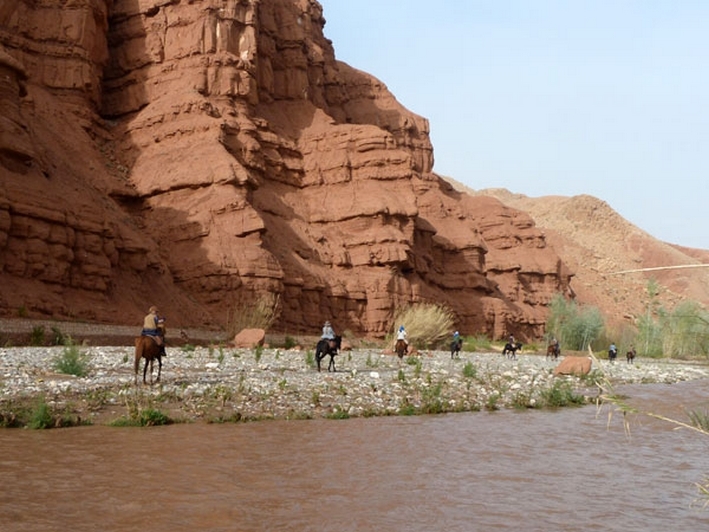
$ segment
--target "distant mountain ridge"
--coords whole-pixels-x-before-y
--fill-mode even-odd
[[[596,306],[615,323],[631,320],[646,311],[648,281],[653,278],[661,288],[658,298],[666,308],[671,309],[680,301],[691,300],[709,308],[709,268],[684,268],[639,272],[617,273],[648,268],[709,264],[709,250],[682,247],[661,241],[624,219],[604,201],[589,195],[529,197],[500,188],[474,190],[451,178],[444,178],[458,190],[476,196],[494,197],[506,205],[529,214],[546,237],[547,241],[575,274],[570,285],[579,303]]]

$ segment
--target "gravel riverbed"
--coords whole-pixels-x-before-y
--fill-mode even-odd
[[[46,403],[60,425],[73,418],[83,423],[108,424],[146,409],[160,410],[173,421],[225,421],[368,416],[562,406],[573,396],[591,400],[598,390],[590,378],[554,377],[551,370],[559,363],[537,354],[522,354],[514,361],[495,353],[462,352],[459,359],[452,361],[449,352],[429,351],[402,361],[379,349],[359,349],[341,352],[336,358],[337,372],[327,372],[327,359],[323,361],[323,371],[319,372],[313,367],[312,350],[209,348],[169,348],[164,359],[161,382],[153,385],[134,384],[133,347],[78,347],[87,360],[88,374],[84,378],[57,373],[56,362],[65,352],[65,347],[29,347],[0,349],[0,419],[6,427],[22,408],[28,409],[39,401]],[[612,383],[666,383],[709,378],[709,367],[705,365],[639,358],[635,363],[594,361],[592,376],[603,372]]]

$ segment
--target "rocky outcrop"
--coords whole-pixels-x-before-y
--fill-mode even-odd
[[[433,154],[427,121],[402,107],[379,80],[336,60],[332,43],[322,34],[325,23],[321,6],[314,0],[208,0],[192,3],[175,0],[77,0],[68,7],[58,0],[38,4],[24,0],[0,7],[0,52],[2,124],[10,133],[0,135],[0,282],[0,309],[4,313],[24,312],[123,323],[139,320],[149,305],[157,302],[175,326],[225,325],[231,308],[248,305],[265,294],[277,294],[282,310],[274,328],[295,333],[317,330],[324,319],[359,334],[384,335],[398,307],[422,300],[446,305],[454,311],[462,333],[538,337],[543,333],[547,304],[555,292],[570,293],[571,274],[529,216],[492,199],[461,194],[432,172]]]

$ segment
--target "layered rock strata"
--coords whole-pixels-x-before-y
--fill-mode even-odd
[[[296,333],[312,331],[328,318],[339,329],[377,336],[387,333],[398,308],[420,301],[449,305],[457,317],[456,326],[467,334],[541,336],[548,302],[556,292],[570,294],[570,273],[529,217],[491,198],[462,195],[434,173],[428,121],[404,108],[379,80],[336,60],[332,43],[322,34],[325,23],[321,6],[315,0],[73,0],[20,1],[0,7],[0,101],[2,112],[0,139],[0,277],[0,309],[7,315],[21,308],[30,313],[124,323],[137,320],[153,301],[179,325],[228,325],[229,315],[269,294],[279,300],[280,312],[275,328]]]

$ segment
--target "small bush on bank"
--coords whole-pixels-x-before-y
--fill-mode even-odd
[[[58,327],[54,326],[51,329],[53,335],[52,340],[52,345],[58,346],[66,343],[67,338]]]
[[[30,334],[30,346],[43,346],[45,342],[45,328],[40,325],[38,326],[34,326]]]
[[[284,347],[286,350],[291,349],[298,345],[296,341],[293,337],[286,335],[284,341]]]
[[[80,350],[78,346],[74,344],[70,337],[66,337],[64,347],[61,354],[54,359],[54,368],[60,373],[82,377],[87,375],[89,371],[89,356]]]
[[[48,404],[42,398],[31,413],[28,425],[30,429],[45,429],[53,427],[53,418]]]
[[[551,387],[542,389],[540,396],[543,402],[543,406],[554,408],[557,407],[563,407],[573,405],[579,405],[584,403],[584,398],[574,392],[570,383],[559,380],[555,380]]]

